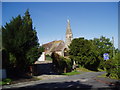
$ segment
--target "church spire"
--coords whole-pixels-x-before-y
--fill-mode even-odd
[[[70,25],[70,20],[68,18],[67,23],[66,35],[67,34],[72,34],[72,33]]]
[[[65,42],[67,49],[70,44],[72,40],[73,36],[72,31],[70,25],[70,20],[68,18],[67,22],[66,35],[66,41]]]

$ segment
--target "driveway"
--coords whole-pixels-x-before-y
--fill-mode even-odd
[[[88,89],[95,88],[113,88],[120,89],[118,84],[118,86],[117,86],[113,84],[110,83],[120,82],[118,80],[102,78],[98,78],[97,76],[98,76],[105,73],[106,72],[87,72],[85,73],[77,75],[69,76],[68,76],[56,78],[43,80],[35,81],[21,83],[12,85],[9,85],[3,86],[3,89],[18,89],[35,88],[33,89],[38,88],[90,88]]]

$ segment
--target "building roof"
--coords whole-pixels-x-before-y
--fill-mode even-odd
[[[56,41],[53,41],[45,44],[42,46],[46,49],[44,50],[48,52],[58,51],[62,51],[64,49],[65,45],[64,41],[60,40]]]

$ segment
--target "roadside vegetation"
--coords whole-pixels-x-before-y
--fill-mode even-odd
[[[115,57],[112,59],[108,60],[104,63],[106,70],[107,74],[105,75],[111,78],[118,79],[120,79],[120,53],[118,53],[120,52],[116,53]]]
[[[69,47],[70,48],[69,55],[70,53],[70,58],[71,60],[77,62],[75,63],[83,67],[89,69],[87,70],[98,71],[105,71],[107,72],[106,76],[112,78],[120,79],[120,53],[117,48],[116,50],[115,48],[114,48],[112,43],[109,38],[107,38],[102,36],[99,38],[94,38],[93,40],[89,40],[82,38],[76,38],[72,40],[72,42]],[[104,60],[103,55],[104,53],[108,53],[109,54],[109,58],[108,60]],[[115,50],[113,54],[113,48],[115,49]]]
[[[73,72],[63,73],[60,75],[68,75],[66,76],[74,75],[81,74],[79,71],[75,70],[71,71]]]
[[[18,77],[22,77],[28,73],[30,73],[31,72],[30,67],[38,58],[41,54],[43,50],[42,46],[41,48],[38,42],[37,33],[34,27],[33,28],[33,23],[29,13],[29,9],[28,11],[27,9],[24,16],[19,15],[16,17],[11,19],[9,23],[5,23],[7,24],[4,26],[2,26],[2,42],[3,40],[2,44],[2,48],[0,52],[2,52],[2,68],[7,70],[7,77],[10,78]]]
[[[74,75],[81,74],[85,72],[95,72],[90,70],[89,70],[83,67],[80,66],[70,72],[64,73],[61,74],[64,75],[69,75],[67,76]]]
[[[53,61],[53,65],[54,71],[58,73],[59,74],[63,73],[70,72],[72,71],[72,67],[73,63],[71,60],[71,59],[66,58],[62,57],[56,53],[54,51],[51,56],[51,57]]]
[[[11,84],[12,80],[13,79],[7,78],[5,80],[4,78],[1,82],[0,80],[0,85],[6,85]]]
[[[45,57],[47,59],[45,60],[52,61],[52,59],[50,55],[46,55]]]
[[[94,38],[93,40],[89,40],[82,38],[76,38],[72,40],[72,42],[69,47],[71,49],[67,52],[69,52],[69,57],[65,58],[58,55],[57,53],[53,52],[51,58],[52,56],[54,67],[54,69],[59,73],[61,73],[67,75],[71,75],[77,73],[75,74],[79,73],[73,70],[76,69],[80,71],[80,72],[89,71],[105,71],[107,72],[106,77],[120,79],[120,57],[119,59],[120,55],[119,50],[114,48],[112,43],[109,38],[107,38],[102,36],[99,38]],[[109,59],[105,60],[104,61],[103,55],[104,53],[108,53],[109,55]],[[78,68],[73,69],[74,61]],[[113,53],[113,47],[115,51],[114,52],[116,53]]]

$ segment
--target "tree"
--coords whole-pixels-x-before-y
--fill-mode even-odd
[[[116,53],[116,55],[114,59],[113,58],[109,60],[105,61],[105,66],[107,74],[107,76],[114,78],[120,79],[120,60],[119,56],[120,58],[120,53],[118,53],[120,52]]]
[[[39,56],[40,53],[38,49],[39,47],[39,46],[36,30],[33,29],[32,22],[32,18],[31,20],[30,15],[28,9],[25,13],[25,16],[21,17],[19,14],[16,18],[11,18],[13,19],[9,22],[11,23],[5,23],[7,24],[3,27],[2,28],[3,47],[8,52],[9,60],[11,67],[16,69],[18,71],[22,71],[20,72],[26,71],[28,66],[36,61]]]
[[[96,49],[98,51],[98,55],[100,59],[100,63],[99,68],[104,69],[105,65],[104,67],[104,62],[105,62],[103,58],[103,54],[106,53],[110,54],[109,55],[110,60],[113,56],[113,45],[109,38],[107,38],[103,36],[99,37],[101,38],[95,38],[94,37],[93,42],[96,47],[95,51]]]
[[[111,59],[113,56],[113,52],[112,54],[113,46],[113,45],[109,38],[107,38],[102,36],[99,38],[94,38],[94,40],[93,41],[96,46],[96,50],[99,51],[99,54],[102,58],[103,56],[104,53],[109,53]]]
[[[100,62],[99,59],[98,55],[98,51],[95,50],[95,47],[91,40],[87,40],[83,38],[75,38],[77,39],[73,39],[72,42],[69,47],[70,48],[69,55],[70,53],[70,57],[71,59],[77,61],[75,62],[82,66],[92,70],[97,70],[97,66],[98,67]]]

